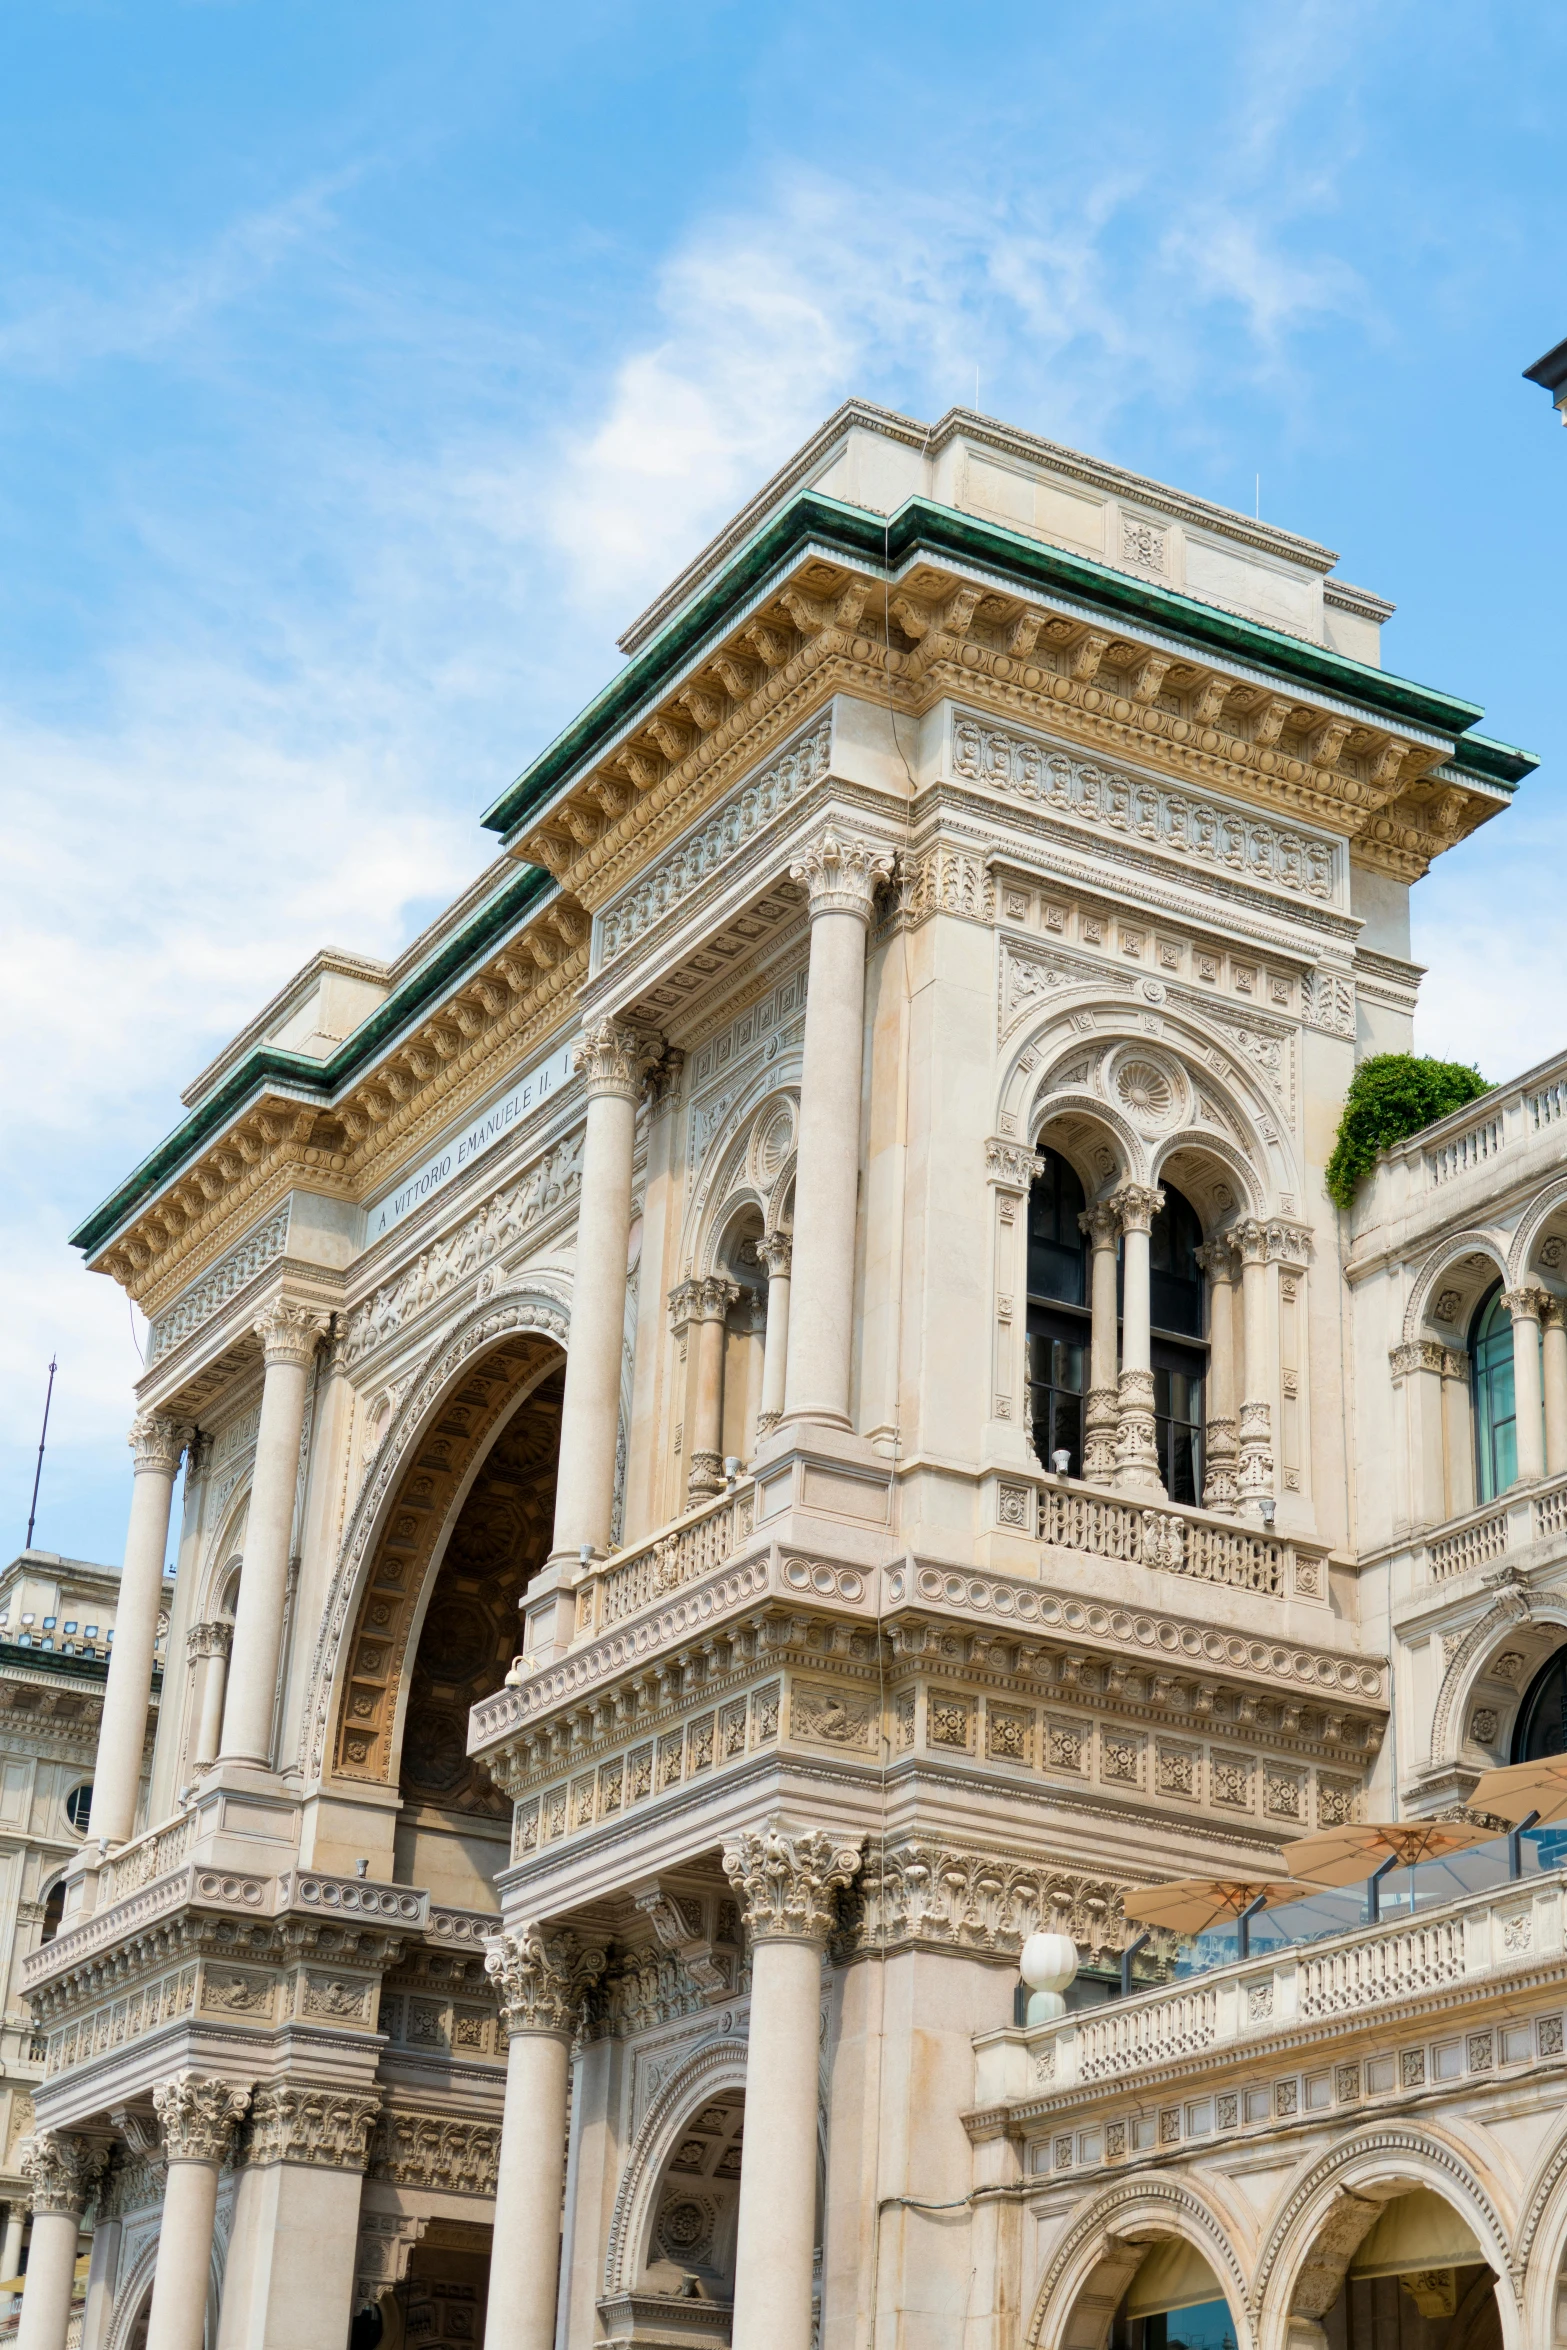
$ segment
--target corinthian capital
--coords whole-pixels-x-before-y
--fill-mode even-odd
[[[1549,1300],[1549,1293],[1537,1286],[1522,1286],[1504,1291],[1501,1301],[1514,1323],[1522,1320],[1538,1323],[1545,1314]]]
[[[1248,1218],[1239,1221],[1231,1227],[1231,1235],[1243,1267],[1261,1265],[1267,1261],[1269,1233],[1268,1226],[1253,1218]]]
[[[329,1327],[329,1317],[315,1308],[278,1296],[251,1326],[261,1339],[266,1364],[284,1363],[307,1368],[313,1360],[318,1343]]]
[[[792,1235],[779,1231],[765,1236],[756,1246],[759,1261],[771,1279],[790,1276],[792,1260]]]
[[[1228,1234],[1216,1234],[1193,1251],[1196,1261],[1215,1284],[1234,1284],[1238,1271],[1236,1251]]]
[[[723,1869],[745,1901],[745,1927],[752,1942],[774,1939],[808,1940],[823,1944],[834,1921],[831,1893],[851,1882],[860,1865],[860,1844],[843,1840],[823,1829],[811,1829],[790,1833],[770,1824],[758,1830],[741,1830],[723,1854]]]
[[[664,1041],[607,1017],[586,1025],[573,1050],[573,1066],[590,1099],[601,1094],[637,1102],[647,1074],[661,1058]]]
[[[498,1991],[503,2018],[509,2033],[534,2032],[572,2038],[578,2025],[583,1999],[605,1966],[604,1950],[585,1948],[573,1933],[530,1924],[494,1937],[487,1946],[485,1966]]]
[[[188,1426],[166,1415],[148,1412],[138,1415],[128,1432],[127,1441],[132,1450],[135,1474],[152,1473],[173,1477],[177,1473],[190,1433]]]
[[[156,2084],[151,2094],[165,2150],[170,2159],[221,2163],[229,2149],[234,2129],[249,2107],[252,2091],[246,2086],[184,2073]]]
[[[1164,1205],[1165,1195],[1160,1187],[1127,1182],[1116,1191],[1110,1203],[1117,1214],[1122,1232],[1148,1232],[1155,1218]]]
[[[187,1657],[191,1665],[204,1658],[217,1657],[228,1658],[232,1647],[233,1625],[222,1618],[191,1625],[187,1632]]]
[[[892,876],[893,856],[891,850],[829,828],[803,850],[799,859],[790,865],[790,877],[804,885],[808,893],[811,918],[830,912],[850,913],[868,925],[878,884]]]
[[[69,2133],[45,2132],[34,2137],[22,2151],[19,2167],[29,2186],[33,2214],[50,2213],[80,2215],[90,2190],[106,2158],[106,2150],[95,2148]]]

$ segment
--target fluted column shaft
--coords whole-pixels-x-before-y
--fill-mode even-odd
[[[849,1883],[859,1864],[859,1850],[822,1830],[788,1833],[772,1827],[740,1834],[722,1856],[726,1873],[745,1899],[745,1924],[753,1961],[746,2083],[746,2123],[737,2226],[732,2350],[810,2350],[816,2217],[821,1962],[836,1888]]]
[[[724,1382],[727,1316],[739,1295],[738,1284],[721,1277],[710,1277],[702,1282],[694,1306],[697,1335],[696,1393],[690,1461],[689,1494],[694,1501],[722,1489]]]
[[[94,1835],[119,1845],[133,1834],[149,1708],[173,1489],[188,1434],[182,1426],[165,1416],[148,1414],[137,1418],[128,1436],[134,1458],[134,1483],[94,1775],[92,1826]]]
[[[1121,1365],[1118,1387],[1119,1421],[1114,1481],[1117,1488],[1159,1493],[1163,1491],[1155,1440],[1154,1389],[1151,1362],[1150,1294],[1150,1236],[1152,1221],[1164,1204],[1164,1194],[1156,1187],[1126,1183],[1113,1197],[1122,1235]]]
[[[1548,1477],[1567,1473],[1567,1304],[1560,1297],[1548,1295],[1542,1314],[1542,1333],[1545,1467]]]
[[[253,1325],[263,1345],[265,1371],[221,1742],[222,1758],[267,1767],[271,1764],[272,1731],[289,1569],[300,1450],[311,1365],[328,1319],[314,1308],[279,1297]]]
[[[502,2013],[509,2032],[508,2065],[496,2191],[486,2334],[487,2350],[553,2350],[559,2275],[570,2050],[584,1992],[603,1965],[603,1952],[583,1950],[571,1935],[529,1926],[496,1938],[485,1963],[500,1992]]]
[[[249,2088],[183,2074],[157,2084],[152,2095],[167,2158],[167,2174],[147,2338],[147,2350],[203,2350],[219,2173],[236,2125],[250,2104]]]
[[[1517,1474],[1519,1482],[1538,1481],[1545,1473],[1545,1439],[1541,1349],[1541,1325],[1548,1294],[1538,1287],[1524,1286],[1504,1292],[1503,1301],[1512,1322]]]
[[[756,1433],[759,1442],[779,1421],[784,1408],[789,1334],[792,1246],[791,1236],[780,1232],[769,1236],[759,1244],[758,1256],[768,1275],[761,1396]]]
[[[636,1113],[645,1076],[655,1057],[651,1043],[633,1030],[606,1019],[585,1030],[575,1050],[574,1063],[587,1097],[573,1282],[571,1329],[563,1397],[552,1560],[575,1562],[585,1546],[600,1555],[611,1543],[624,1336]]]
[[[1089,1386],[1085,1406],[1082,1476],[1092,1483],[1107,1485],[1114,1483],[1119,1422],[1117,1302],[1116,1272],[1119,1220],[1113,1201],[1103,1200],[1081,1214],[1078,1224],[1090,1241],[1090,1290],[1091,1324]]]
[[[877,883],[891,871],[891,853],[828,830],[790,870],[809,892],[811,931],[795,1196],[793,1290],[784,1418],[849,1427],[859,1162],[866,939]]]
[[[16,2350],[65,2350],[82,2212],[99,2160],[81,2140],[64,2133],[41,2133],[23,2156],[21,2167],[29,2182],[32,2208],[32,2232]]]
[[[1207,1298],[1209,1347],[1204,1434],[1203,1506],[1228,1515],[1237,1505],[1238,1434],[1236,1380],[1236,1259],[1228,1240],[1220,1235],[1197,1251],[1208,1278]]]

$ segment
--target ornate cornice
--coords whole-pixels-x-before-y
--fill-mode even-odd
[[[382,2107],[379,2094],[344,2091],[327,2084],[280,2082],[259,2088],[252,2099],[245,2137],[245,2159],[252,2168],[282,2163],[362,2172],[367,2163],[371,2132]]]
[[[819,1828],[789,1832],[772,1824],[757,1830],[741,1830],[723,1852],[722,1868],[744,1900],[744,1925],[751,1944],[780,1939],[825,1942],[837,1919],[832,1894],[851,1883],[860,1867],[860,1846]]]
[[[605,1952],[583,1946],[573,1933],[532,1924],[500,1934],[487,1946],[485,1965],[499,1995],[503,2023],[509,2034],[529,2032],[572,2038],[578,2028],[585,1996],[604,1969]]]
[[[166,2156],[171,2160],[186,2160],[220,2164],[229,2152],[235,2128],[252,2102],[249,2087],[186,2073],[157,2083],[151,2093]]]

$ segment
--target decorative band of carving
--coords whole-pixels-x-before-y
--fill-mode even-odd
[[[345,2092],[328,2086],[283,2082],[258,2088],[251,2105],[245,2148],[246,2161],[254,2167],[283,2163],[361,2171],[366,2167],[371,2134],[382,2105],[377,2094]]]
[[[723,1869],[744,1900],[744,1924],[751,1943],[774,1939],[811,1940],[823,1945],[837,1918],[831,1895],[852,1882],[860,1866],[860,1843],[846,1842],[823,1828],[790,1833],[770,1824],[758,1830],[741,1830],[723,1853]]]

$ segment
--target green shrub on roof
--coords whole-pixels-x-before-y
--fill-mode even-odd
[[[1324,1176],[1328,1193],[1339,1207],[1349,1208],[1360,1180],[1373,1168],[1379,1153],[1460,1108],[1489,1089],[1476,1067],[1423,1056],[1385,1052],[1368,1058],[1357,1069],[1349,1087],[1335,1145]]]

